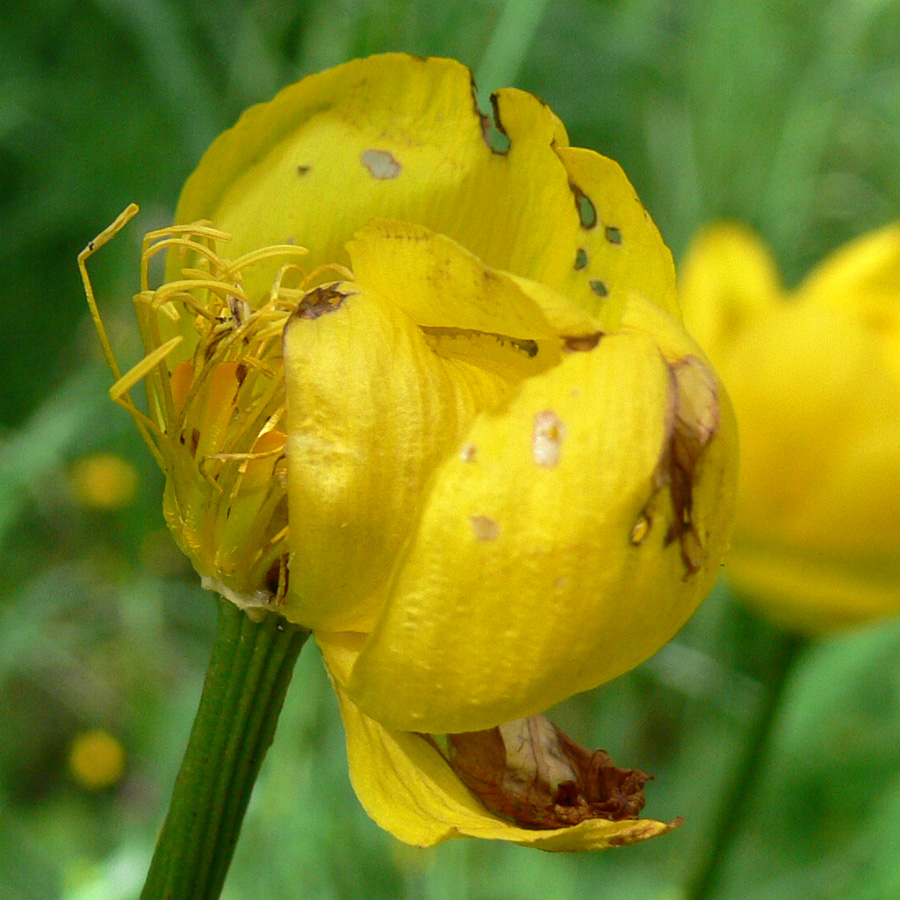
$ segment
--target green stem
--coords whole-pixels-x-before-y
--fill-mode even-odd
[[[795,661],[805,643],[804,638],[788,633],[779,633],[773,639],[764,682],[764,694],[749,731],[742,745],[743,756],[736,776],[727,789],[710,832],[711,838],[684,895],[687,900],[708,900],[713,897],[720,883],[725,864],[752,804],[752,799],[769,755],[774,723],[777,719]]]
[[[257,622],[227,600],[220,599],[217,631],[200,703],[167,814],[140,900],[216,900],[220,895],[255,780],[272,739],[298,654],[309,632],[270,613]]]

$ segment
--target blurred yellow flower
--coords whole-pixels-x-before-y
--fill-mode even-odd
[[[113,736],[104,730],[92,729],[80,733],[72,743],[69,754],[69,769],[76,782],[86,789],[91,791],[102,790],[116,784],[123,776],[125,765],[125,754],[121,743]]]
[[[593,152],[569,147],[564,127],[544,104],[520,90],[501,90],[494,98],[496,119],[510,143],[502,152],[489,144],[487,124],[475,107],[470,72],[456,62],[391,54],[349,63],[306,79],[246,114],[209,149],[181,195],[176,227],[147,236],[142,291],[135,299],[147,351],[146,361],[117,381],[112,394],[131,410],[167,474],[165,518],[207,585],[249,611],[272,610],[314,631],[341,701],[353,785],[372,818],[406,842],[428,845],[458,834],[497,838],[553,849],[592,849],[631,842],[669,830],[662,822],[638,819],[644,777],[579,748],[538,714],[554,703],[622,674],[654,652],[678,630],[709,590],[724,552],[733,503],[736,433],[730,405],[713,371],[680,323],[671,257],[619,166]],[[165,285],[150,289],[146,261],[160,248],[169,251]],[[127,393],[141,379],[148,385],[149,415],[138,412]]]
[[[900,612],[900,226],[891,226],[852,242],[816,268],[794,292],[786,294],[764,245],[741,225],[712,226],[698,236],[683,262],[680,283],[686,324],[721,373],[737,410],[741,443],[741,466],[735,534],[726,562],[728,575],[743,596],[787,628],[815,633]]]
[[[85,507],[111,511],[125,507],[134,499],[138,485],[138,475],[133,465],[120,456],[110,453],[93,453],[76,460],[70,470],[70,482],[74,499],[81,505]]]

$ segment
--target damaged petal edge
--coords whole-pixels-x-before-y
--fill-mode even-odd
[[[456,774],[487,811],[527,829],[548,830],[569,827],[591,819],[613,821],[636,820],[645,803],[643,788],[650,777],[641,771],[616,767],[603,750],[591,752],[574,742],[545,716],[535,715],[483,731],[446,735],[446,753],[433,738],[427,738],[442,754]]]
[[[307,293],[300,302],[294,314],[296,318],[307,320],[313,320],[339,309],[343,303],[348,297],[353,295],[357,291],[343,287],[341,281],[317,287]]]
[[[670,383],[668,409],[666,414],[664,443],[654,477],[654,493],[640,516],[653,523],[648,510],[659,492],[668,489],[672,505],[673,517],[663,541],[666,547],[678,540],[687,577],[700,570],[705,560],[706,548],[693,520],[693,491],[697,470],[707,448],[720,428],[720,412],[717,385],[713,374],[699,357],[690,355],[673,362],[666,360]],[[632,543],[640,544],[649,529],[639,529],[640,517],[632,532]],[[639,541],[634,540],[635,529],[641,532]]]

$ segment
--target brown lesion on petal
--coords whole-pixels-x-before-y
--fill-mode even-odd
[[[480,541],[494,541],[500,536],[500,526],[495,520],[487,516],[481,515],[471,515],[469,519],[472,532],[476,539]]]
[[[703,541],[693,520],[693,489],[697,468],[708,446],[720,427],[720,415],[717,386],[712,371],[696,356],[691,355],[668,364],[670,375],[670,405],[664,447],[654,477],[656,491],[669,488],[674,515],[665,537],[666,547],[676,541],[680,543],[682,559],[688,575],[695,573],[702,567],[705,557]]]
[[[507,347],[523,354],[529,359],[533,359],[538,355],[540,348],[537,341],[524,338],[515,338],[498,333],[479,331],[472,329],[436,326],[420,326],[420,329],[425,336],[437,339],[463,339],[477,337],[492,339],[503,347]]]
[[[320,286],[308,292],[301,300],[294,314],[297,318],[309,320],[316,319],[339,308],[347,297],[355,293],[338,283]]]
[[[599,345],[604,333],[599,331],[593,333],[584,335],[562,336],[563,350],[570,352],[587,352],[593,350]]]
[[[636,820],[645,803],[643,788],[650,777],[641,771],[616,767],[602,749],[591,752],[576,743],[544,716],[536,715],[483,731],[448,735],[445,757],[456,774],[488,811],[526,828],[551,829],[573,826],[585,820],[598,818],[613,821]]]

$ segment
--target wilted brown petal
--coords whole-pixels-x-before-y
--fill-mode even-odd
[[[548,829],[572,826],[587,819],[600,818],[616,821],[636,818],[644,805],[643,786],[651,777],[640,771],[615,767],[603,750],[591,752],[574,742],[545,716],[537,715],[483,731],[448,735],[448,761],[458,776],[490,812],[512,820],[525,827]]]

